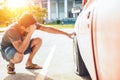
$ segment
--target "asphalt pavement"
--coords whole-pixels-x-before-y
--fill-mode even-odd
[[[2,59],[1,54],[0,57],[0,80],[89,80],[89,77],[81,77],[75,74],[75,70],[73,56],[73,46],[72,39],[68,38],[67,36],[61,35],[52,34],[40,31],[36,31],[31,38],[38,37],[42,38],[43,42],[42,46],[41,47],[35,56],[33,60],[33,62],[42,66],[43,66],[43,69],[35,70],[29,70],[25,69],[25,64],[29,55],[25,55],[23,60],[22,63],[18,64],[15,65],[15,69],[16,73],[15,75],[11,75],[7,74],[7,72],[6,65],[9,63]],[[71,32],[74,30],[72,29],[61,29],[67,32]],[[0,33],[0,40],[2,36],[2,33]]]

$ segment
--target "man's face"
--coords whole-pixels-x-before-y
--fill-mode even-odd
[[[20,27],[20,30],[22,34],[26,34],[26,33],[30,32],[30,30],[34,27],[36,27],[36,25],[34,24],[31,25],[27,27],[23,26]]]

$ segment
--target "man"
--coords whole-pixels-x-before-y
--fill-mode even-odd
[[[13,23],[8,30],[6,30],[3,36],[1,46],[2,52],[1,52],[4,59],[5,59],[9,62],[8,69],[8,74],[15,74],[15,67],[14,69],[15,64],[20,63],[22,61],[25,54],[30,53],[30,54],[26,63],[26,69],[42,69],[42,67],[36,64],[32,63],[33,58],[36,53],[41,46],[42,42],[43,41],[39,38],[38,38],[31,39],[31,37],[33,33],[36,29],[39,30],[45,31],[49,33],[58,34],[62,34],[67,36],[71,38],[74,34],[75,33],[70,33],[70,34],[54,28],[48,27],[43,26],[38,23],[37,22],[34,16],[31,15],[33,14],[26,13],[21,16],[21,17],[18,21],[18,22]]]

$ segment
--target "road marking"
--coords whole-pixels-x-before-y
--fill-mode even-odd
[[[47,58],[43,66],[43,69],[39,72],[41,73],[37,76],[36,80],[44,80],[46,74],[48,70],[48,68],[52,59],[54,55],[54,53],[56,49],[56,45],[55,45],[51,47],[51,50],[48,56],[47,57]]]

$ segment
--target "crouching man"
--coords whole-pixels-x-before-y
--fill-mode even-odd
[[[29,53],[29,56],[26,63],[26,67],[24,68],[29,69],[42,69],[42,66],[40,66],[36,64],[35,65],[32,61],[34,57],[34,56],[41,46],[42,42],[42,39],[38,38],[31,39],[31,37],[34,31],[36,30],[40,30],[50,33],[56,34],[60,34],[68,36],[70,39],[74,35],[74,31],[73,33],[67,33],[63,31],[53,28],[49,27],[46,27],[38,23],[34,16],[32,14],[28,13],[24,13],[17,22],[14,23],[9,26],[9,29],[6,30],[2,38],[1,48],[2,50],[1,52],[4,59],[9,62],[8,66],[7,64],[8,74],[15,74],[15,64],[20,63],[23,59],[24,55]]]

